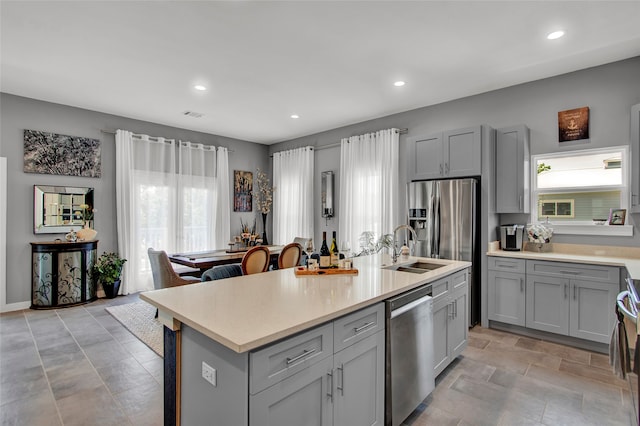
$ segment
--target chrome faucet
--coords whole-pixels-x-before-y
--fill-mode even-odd
[[[393,263],[396,263],[398,258],[397,246],[396,239],[396,235],[397,231],[404,229],[409,230],[412,234],[414,241],[418,240],[417,239],[417,235],[415,231],[410,225],[403,224],[396,227],[393,232],[393,252],[392,257]]]

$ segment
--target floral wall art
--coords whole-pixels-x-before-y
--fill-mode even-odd
[[[253,179],[253,173],[249,171],[242,171],[234,170],[234,212],[251,212],[253,209],[252,201]]]
[[[100,140],[24,129],[24,172],[30,173],[90,177],[101,177],[101,151]]]

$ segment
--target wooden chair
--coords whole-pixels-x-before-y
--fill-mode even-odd
[[[184,276],[184,277],[179,276],[174,270],[165,251],[148,248],[148,254],[152,271],[154,286],[155,289],[167,288],[200,282],[200,278]]]
[[[270,260],[270,252],[268,248],[264,246],[255,246],[247,251],[243,257],[241,264],[241,268],[244,275],[266,272],[269,266]]]
[[[284,246],[278,258],[278,268],[282,269],[294,267],[299,265],[302,254],[303,249],[301,245],[295,242],[293,242]]]
[[[230,264],[226,265],[218,265],[211,268],[206,271],[202,274],[201,281],[209,281],[228,278],[243,275],[241,265],[237,264]]]

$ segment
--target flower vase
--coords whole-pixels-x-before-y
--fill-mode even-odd
[[[94,240],[97,235],[97,231],[91,228],[90,228],[88,223],[85,223],[84,227],[78,231],[76,233],[78,239],[81,240],[86,241],[90,241]]]
[[[266,228],[266,223],[267,215],[266,213],[262,213],[263,229],[262,239],[262,243],[263,245],[267,245],[269,244],[267,239]]]

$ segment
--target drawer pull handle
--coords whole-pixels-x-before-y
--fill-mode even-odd
[[[359,327],[355,327],[354,330],[354,331],[356,334],[376,324],[374,321],[366,323],[365,324]]]
[[[341,364],[337,369],[339,373],[338,379],[337,390],[339,390],[342,397],[344,394],[344,378],[343,365]]]
[[[333,402],[333,376],[332,372],[327,372],[328,380],[331,383],[327,385],[327,387],[328,391],[326,395],[329,397],[331,402]]]
[[[286,360],[287,365],[289,365],[315,352],[316,351],[315,347],[314,349],[304,350],[302,354],[299,355],[292,358],[287,357]]]
[[[560,273],[565,274],[569,274],[580,275],[581,273],[581,272],[576,270],[572,271],[561,270]]]

